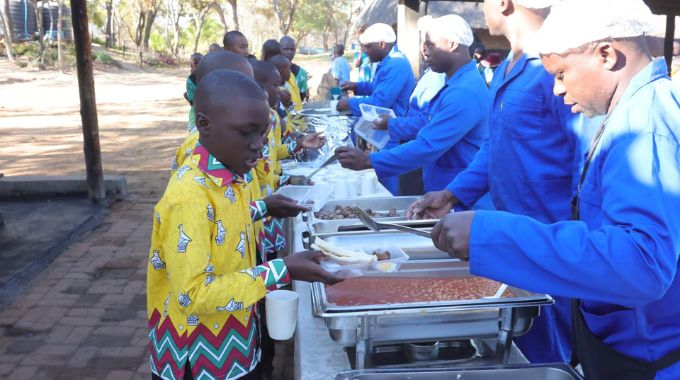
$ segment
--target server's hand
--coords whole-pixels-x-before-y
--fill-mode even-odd
[[[349,99],[345,98],[338,100],[338,102],[336,108],[337,111],[340,112],[348,111],[350,110],[349,103]]]
[[[320,261],[327,257],[322,253],[317,251],[306,251],[292,254],[287,256],[283,259],[288,269],[288,271],[292,279],[297,280],[311,282],[320,282],[331,285],[342,281],[345,279],[325,270],[319,265]]]
[[[357,148],[349,147],[338,147],[335,151],[336,154],[338,154],[338,160],[343,168],[347,168],[353,170],[363,170],[371,168],[372,166],[370,159],[368,154],[361,150]]]
[[[350,91],[348,90],[355,91],[356,89],[356,83],[354,82],[343,82],[340,86],[342,91]]]
[[[432,231],[432,239],[435,246],[440,249],[448,253],[451,257],[466,261],[469,260],[469,241],[471,226],[475,213],[474,211],[466,211],[462,212],[457,212],[448,214],[435,225]]]
[[[411,204],[407,212],[407,218],[411,220],[414,216],[418,219],[439,219],[449,213],[454,206],[461,202],[448,190],[442,190],[427,193]]]
[[[390,118],[389,115],[381,115],[380,117],[373,121],[373,123],[372,128],[376,130],[387,130],[388,128],[388,122]]]

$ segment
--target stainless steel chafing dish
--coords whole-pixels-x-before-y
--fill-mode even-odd
[[[414,196],[406,196],[404,197],[387,197],[365,198],[360,198],[340,199],[332,200],[326,203],[320,212],[328,212],[334,210],[336,206],[346,207],[349,206],[356,206],[365,210],[370,209],[379,214],[375,218],[379,220],[406,220],[406,213],[410,205],[420,197]],[[397,217],[390,217],[380,216],[380,214],[387,214],[390,209],[396,209],[397,213]],[[307,219],[308,215],[303,215],[303,220]]]
[[[423,380],[457,379],[466,380],[525,380],[529,379],[552,380],[578,380],[583,378],[573,368],[566,364],[560,363],[553,364],[524,365],[504,366],[496,366],[460,369],[453,368],[439,369],[428,369],[424,368],[383,370],[379,369],[346,371],[337,375],[335,380],[410,380],[414,379]]]
[[[339,199],[328,201],[321,211],[326,212],[334,210],[336,206],[356,206],[366,209],[371,209],[379,213],[386,214],[390,209],[395,208],[400,216],[394,217],[376,217],[375,219],[381,221],[404,221],[409,206],[419,198],[414,196],[407,197],[388,197]],[[302,236],[296,236],[296,224],[300,222],[306,222],[308,229],[313,236],[321,232],[321,230],[327,231],[335,228],[336,232],[340,226],[349,225],[357,225],[361,223],[356,219],[328,220],[314,218],[313,213],[305,213],[295,218],[286,218],[284,222],[284,228],[286,236],[287,246],[278,254],[283,257],[292,252],[294,241]],[[309,232],[304,234],[309,237]],[[422,221],[412,221],[418,223]]]
[[[499,299],[489,298],[429,302],[425,299],[421,302],[363,305],[355,306],[340,306],[330,303],[327,298],[325,286],[315,282],[312,286],[312,304],[315,315],[324,318],[332,339],[345,347],[356,346],[356,369],[370,367],[370,355],[375,345],[440,340],[453,340],[491,338],[498,337],[498,343],[495,354],[499,363],[504,363],[510,351],[512,337],[526,333],[530,328],[532,319],[538,315],[541,305],[551,304],[553,300],[549,295],[532,293],[512,287],[512,297]],[[391,276],[435,278],[471,277],[467,263],[451,260],[412,260],[403,264],[397,273],[371,275],[372,277]]]
[[[378,246],[383,242],[389,242],[397,246],[401,249],[409,256],[410,260],[425,260],[442,259],[459,260],[455,259],[451,259],[447,253],[436,248],[431,239],[420,236],[394,231],[386,231],[376,232],[365,230],[364,231],[321,233],[314,233],[302,232],[303,244],[304,248],[310,248],[310,245],[314,238],[318,237],[330,243],[350,249],[361,249],[368,246]],[[321,230],[326,229],[333,229],[325,225],[330,222],[324,222],[317,226],[312,226],[311,230],[317,229]],[[402,224],[408,225],[406,221]]]

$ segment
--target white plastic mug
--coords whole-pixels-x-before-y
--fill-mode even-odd
[[[296,327],[298,312],[299,295],[295,292],[286,290],[276,290],[267,294],[265,299],[266,321],[269,334],[272,339],[279,340],[289,340],[293,335]]]
[[[345,181],[343,180],[336,180],[334,183],[334,194],[335,199],[345,199],[349,197],[347,185]]]
[[[359,184],[357,180],[353,178],[354,179],[347,180],[346,182],[348,198],[354,198],[358,197],[358,190]]]
[[[338,100],[331,100],[330,103],[330,114],[334,115],[338,114],[337,108]]]
[[[370,195],[374,193],[374,180],[372,176],[368,175],[364,175],[361,180],[361,197]]]

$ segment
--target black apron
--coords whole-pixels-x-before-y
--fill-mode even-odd
[[[680,350],[672,351],[656,361],[650,362],[640,360],[624,354],[614,349],[592,334],[580,310],[581,301],[575,298],[572,302],[572,337],[573,343],[572,365],[581,364],[585,378],[589,380],[653,380],[657,372],[666,368],[680,361]],[[578,192],[572,201],[572,220],[580,220],[578,201],[581,188],[594,153],[604,131],[606,120],[599,129],[590,147],[579,182]]]

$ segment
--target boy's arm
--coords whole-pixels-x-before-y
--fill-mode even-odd
[[[290,283],[290,277],[283,260],[277,259],[261,265],[239,271],[227,272],[217,272],[212,265],[211,256],[219,254],[233,255],[229,260],[239,261],[243,260],[241,252],[247,254],[248,232],[229,226],[227,221],[218,220],[214,222],[210,220],[206,212],[206,206],[194,202],[177,205],[162,218],[162,223],[159,227],[163,250],[171,288],[178,298],[170,301],[179,303],[180,307],[187,314],[212,314],[222,312],[231,312],[249,307],[265,296],[268,291],[277,289]],[[217,253],[212,250],[213,242],[225,250]],[[255,236],[250,236],[251,244],[255,244]]]

